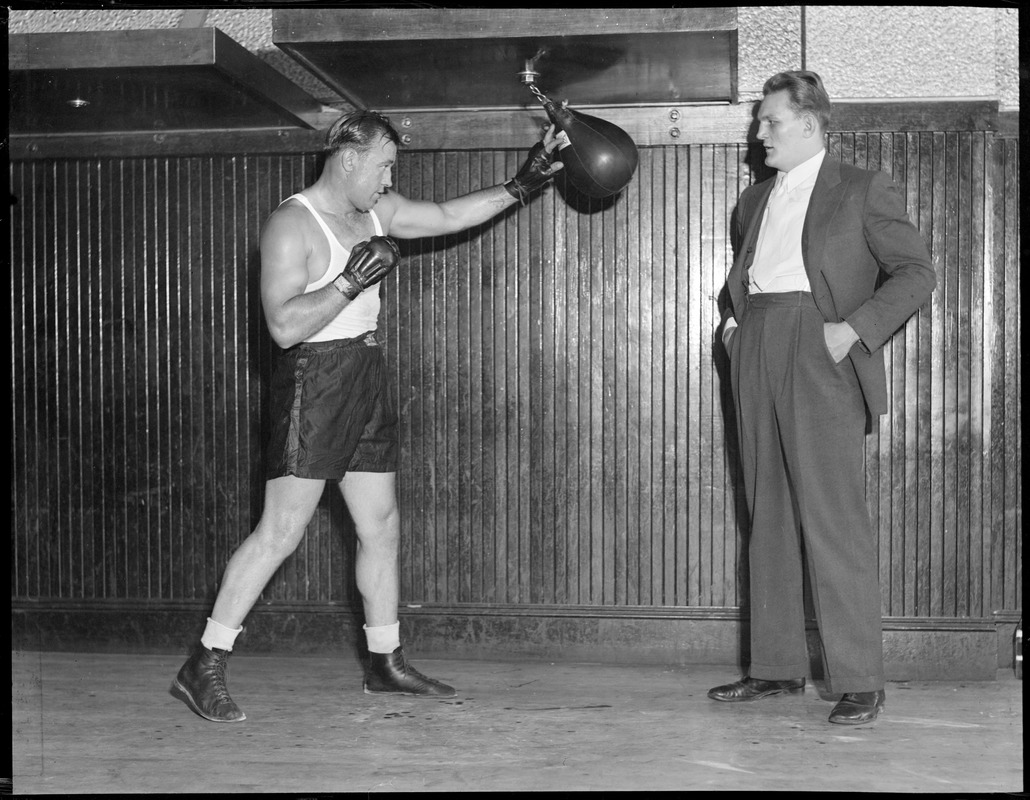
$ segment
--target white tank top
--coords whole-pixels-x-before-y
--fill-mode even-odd
[[[320,330],[305,339],[311,342],[353,338],[377,329],[380,306],[380,282],[358,294],[339,314]],[[286,199],[284,203],[291,199],[299,200],[311,213],[327,237],[330,250],[329,263],[323,276],[305,288],[304,293],[310,293],[327,285],[342,272],[350,256],[350,251],[342,246],[331,230],[304,195],[297,193]],[[383,235],[381,225],[374,211],[369,210],[376,235]]]

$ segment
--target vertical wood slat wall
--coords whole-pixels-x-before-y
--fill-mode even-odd
[[[405,601],[424,604],[735,607],[746,603],[745,556],[736,468],[715,332],[715,299],[729,264],[728,224],[736,198],[751,179],[743,145],[644,147],[636,179],[615,203],[576,206],[554,189],[489,225],[448,239],[406,243],[403,266],[385,284],[381,325],[402,414],[399,489],[403,518],[402,587]],[[12,598],[18,600],[210,602],[227,558],[260,514],[264,389],[273,352],[259,313],[256,250],[261,223],[277,202],[315,177],[314,155],[32,161],[12,163]],[[1015,141],[983,133],[858,133],[831,136],[832,157],[892,173],[906,192],[910,213],[931,246],[940,283],[933,299],[886,348],[891,411],[877,422],[867,442],[867,493],[878,532],[884,613],[888,617],[980,617],[1021,606],[1018,152]],[[354,597],[349,526],[340,501],[328,493],[304,540],[263,594],[266,602],[343,603]],[[404,152],[396,188],[412,197],[442,198],[499,182],[518,168],[521,152]]]

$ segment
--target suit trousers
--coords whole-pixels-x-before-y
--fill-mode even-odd
[[[751,678],[774,680],[807,676],[809,663],[805,629],[803,561],[807,564],[812,603],[822,643],[828,692],[872,692],[884,686],[881,612],[876,543],[865,497],[864,452],[866,413],[863,396],[850,357],[835,363],[824,341],[824,319],[808,292],[751,294],[730,342],[731,382],[737,407],[739,439],[746,495],[750,516],[749,567],[750,576]]]

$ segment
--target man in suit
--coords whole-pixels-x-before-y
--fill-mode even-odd
[[[747,677],[709,691],[712,700],[742,702],[803,691],[808,664],[804,616],[802,558],[807,562],[814,610],[822,639],[828,692],[841,695],[828,720],[840,724],[867,724],[878,716],[885,700],[876,540],[865,499],[863,454],[867,417],[888,410],[882,345],[930,298],[937,281],[926,245],[906,214],[904,198],[886,173],[861,169],[827,158],[824,142],[831,104],[818,75],[807,70],[779,73],[766,82],[758,115],[758,136],[777,177],[747,188],[740,197],[734,235],[735,261],[728,275],[722,337],[728,352],[750,526],[751,663]]]

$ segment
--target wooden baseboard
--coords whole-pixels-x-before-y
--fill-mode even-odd
[[[402,637],[407,651],[425,658],[499,659],[522,658],[596,662],[745,667],[748,659],[748,619],[736,608],[658,608],[406,606],[401,609]],[[98,603],[86,605],[16,602],[12,604],[12,645],[13,649],[134,653],[185,652],[202,633],[207,611],[198,604],[166,604]],[[995,680],[998,670],[1013,668],[1012,638],[1020,613],[1012,610],[981,619],[927,618],[888,618],[884,620],[885,669],[889,680]],[[294,604],[258,606],[250,615],[237,645],[251,652],[322,655],[363,649],[362,618],[352,607]],[[809,623],[809,645],[813,678],[821,675],[818,629]]]

